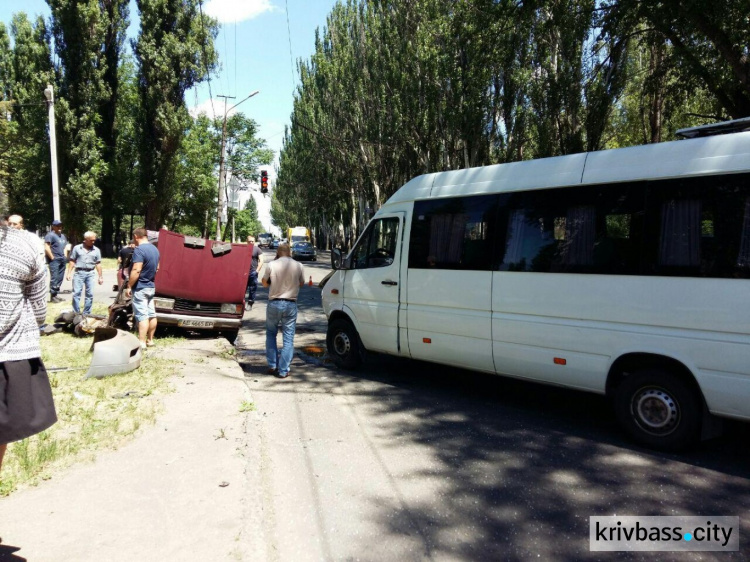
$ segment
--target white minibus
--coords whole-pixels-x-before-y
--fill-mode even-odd
[[[380,208],[345,259],[338,250],[331,255],[335,271],[323,286],[323,306],[328,319],[327,347],[332,358],[342,367],[355,368],[369,350],[604,394],[613,399],[617,420],[642,445],[676,450],[717,432],[719,417],[750,420],[750,132],[730,132],[750,128],[750,119],[682,131],[687,140],[422,175],[406,183]]]

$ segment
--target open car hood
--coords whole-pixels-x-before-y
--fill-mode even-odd
[[[160,230],[157,243],[160,254],[160,265],[155,281],[157,295],[175,298],[182,298],[197,301],[219,303],[243,303],[252,256],[253,245],[247,244],[233,244],[191,237],[165,230]]]

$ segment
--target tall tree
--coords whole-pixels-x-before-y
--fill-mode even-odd
[[[266,147],[265,140],[257,137],[257,123],[240,112],[228,117],[226,125],[225,143],[226,156],[225,173],[236,181],[240,191],[248,191],[250,181],[259,180],[258,167],[262,165],[270,165],[273,159],[273,151]],[[228,191],[228,182],[222,181],[225,191],[223,200],[228,203],[230,199]],[[223,129],[223,123],[216,119],[215,124],[217,131]],[[224,229],[223,239],[227,239],[229,220]],[[237,210],[228,208],[228,213],[237,214]],[[246,223],[249,217],[245,215],[242,220]]]
[[[60,62],[61,83],[56,105],[56,113],[61,125],[58,129],[60,150],[59,154],[61,205],[71,235],[75,238],[91,227],[94,220],[99,223],[101,194],[101,180],[107,172],[108,165],[103,156],[104,145],[98,130],[102,122],[101,109],[110,94],[108,86],[104,79],[107,66],[102,51],[109,21],[99,0],[46,0],[52,12],[52,31],[56,53]]]
[[[123,224],[123,219],[127,215],[142,214],[140,195],[140,173],[138,153],[138,132],[136,118],[140,107],[138,93],[137,71],[132,56],[127,55],[121,59],[118,71],[118,91],[114,125],[115,152],[112,167],[106,179],[117,196],[112,197],[112,211],[114,219],[114,232],[118,243],[123,243],[130,239],[131,224]]]
[[[271,205],[270,212],[273,223],[283,232],[286,232],[290,225],[299,223],[294,218],[290,219],[291,214],[285,206],[279,199],[275,190],[271,191]]]
[[[13,40],[12,68],[5,68],[6,95],[10,96],[8,108],[11,120],[6,129],[9,151],[5,154],[6,186],[11,210],[24,216],[28,227],[40,229],[52,221],[52,204],[50,158],[50,147],[47,125],[48,121],[43,92],[47,84],[56,84],[52,64],[48,30],[43,19],[39,18],[32,24],[24,13],[14,14],[11,26],[11,33]]]
[[[747,24],[748,0],[717,0],[710,2],[691,0],[679,2],[650,2],[639,0],[609,0],[602,5],[602,25],[605,30],[625,30],[644,33],[655,32],[668,42],[670,48],[661,53],[666,57],[665,63],[677,72],[683,84],[690,88],[706,89],[718,102],[721,115],[703,115],[704,120],[715,120],[723,114],[735,118],[750,116],[750,54],[747,49],[750,42],[750,28]]]
[[[214,41],[218,33],[218,23],[201,12],[201,0],[135,0],[140,13],[141,29],[134,49],[139,69],[139,86],[141,102],[140,122],[141,136],[139,155],[142,177],[143,198],[146,206],[146,223],[149,228],[157,228],[168,218],[170,201],[175,197],[177,157],[184,131],[188,128],[190,121],[183,96],[187,90],[207,77],[216,68],[218,56],[214,48]]]
[[[169,225],[173,230],[178,229],[196,235],[207,236],[211,221],[214,217],[217,203],[217,172],[220,138],[215,129],[212,122],[204,113],[191,121],[177,155],[178,164],[175,174],[176,183],[181,187],[175,193]]]
[[[97,134],[102,142],[102,159],[108,166],[100,184],[101,194],[101,238],[105,255],[112,255],[115,243],[115,223],[117,200],[120,196],[119,171],[117,165],[120,132],[118,118],[118,107],[120,100],[120,67],[124,49],[129,12],[129,0],[99,0],[100,8],[105,18],[104,33],[101,56],[104,66],[102,78],[105,86],[105,92],[100,104],[99,113],[101,117],[97,127]]]
[[[239,181],[242,186],[251,181],[258,180],[258,167],[262,165],[270,165],[274,156],[273,151],[266,147],[265,140],[257,136],[258,125],[254,120],[249,118],[242,113],[236,113],[227,118],[225,144],[226,156],[226,169],[228,173]],[[218,132],[222,130],[222,123],[217,120],[214,125]]]
[[[257,235],[264,230],[258,216],[257,205],[254,198],[250,197],[245,205],[244,209],[235,212],[234,217],[234,228],[236,239],[240,241],[245,241],[249,235]]]
[[[301,83],[295,98],[290,130],[281,155],[276,195],[286,217],[333,233],[337,221],[349,242],[360,231],[371,215],[395,190],[417,174],[602,148],[613,108],[624,87],[627,43],[621,36],[597,34],[595,0],[551,0],[543,2],[517,2],[513,0],[453,0],[350,0],[335,5],[322,32],[317,33],[315,51],[309,62],[299,64]]]
[[[218,167],[222,126],[222,120],[211,120],[203,113],[191,120],[177,154],[175,177],[178,187],[175,191],[173,199],[166,209],[167,223],[172,228],[188,230],[192,233],[206,235],[215,214],[217,203]],[[250,182],[258,178],[258,166],[271,164],[274,152],[267,148],[265,141],[257,136],[257,123],[240,113],[233,115],[227,120],[226,143],[226,169],[229,175],[235,179],[240,190],[246,191]],[[231,200],[226,193],[225,201]]]
[[[0,22],[0,116],[5,117],[0,120],[0,213],[7,213],[7,182],[9,169],[9,151],[13,145],[11,137],[12,126],[7,116],[11,115],[12,105],[13,75],[13,53],[7,28],[4,23]]]

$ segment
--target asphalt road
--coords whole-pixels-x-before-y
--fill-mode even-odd
[[[266,376],[263,352],[263,291],[254,310],[247,314],[240,357],[256,407],[248,426],[257,471],[250,476],[256,492],[252,501],[263,514],[258,560],[519,560],[642,559],[679,560],[748,559],[747,538],[742,536],[739,553],[642,553],[610,555],[589,552],[589,515],[740,515],[745,529],[750,508],[750,453],[747,447],[749,432],[747,424],[729,424],[725,436],[703,443],[694,451],[678,455],[654,452],[634,446],[621,434],[607,401],[602,397],[466,371],[459,366],[442,366],[372,354],[362,369],[351,372],[339,371],[313,355],[314,346],[324,346],[325,319],[319,307],[320,289],[306,286],[300,294],[297,352],[289,381]],[[327,272],[328,258],[306,267],[315,282]]]

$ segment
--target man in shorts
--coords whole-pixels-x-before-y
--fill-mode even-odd
[[[0,466],[9,443],[27,438],[52,426],[57,420],[50,383],[41,356],[39,327],[44,323],[46,311],[47,268],[36,238],[30,233],[0,224]]]
[[[146,228],[138,228],[133,231],[133,238],[136,244],[131,263],[131,269],[126,292],[127,297],[132,296],[132,303],[134,315],[138,326],[139,339],[141,343],[141,350],[154,345],[153,339],[157,325],[157,321],[153,299],[155,294],[155,277],[158,270],[160,255],[158,249],[149,242]]]

